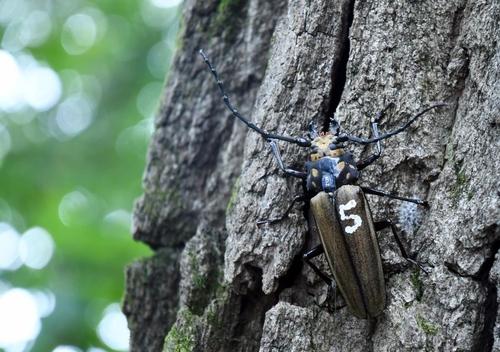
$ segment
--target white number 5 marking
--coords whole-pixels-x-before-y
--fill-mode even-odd
[[[346,216],[345,211],[349,210],[355,207],[356,207],[356,201],[351,199],[348,203],[340,205],[339,206],[340,219],[343,221],[346,220],[353,220],[354,222],[353,226],[346,226],[345,228],[345,232],[349,234],[353,234],[361,225],[362,224],[362,220],[360,216],[353,214]]]

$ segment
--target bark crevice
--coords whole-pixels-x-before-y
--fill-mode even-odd
[[[496,256],[500,249],[500,239],[492,244],[490,256],[486,258],[479,271],[475,276],[474,279],[479,281],[486,291],[486,298],[482,308],[484,316],[483,327],[479,332],[476,341],[474,342],[472,351],[476,352],[485,351],[492,351],[495,340],[494,331],[499,307],[498,298],[498,291],[496,285],[490,281],[490,273],[495,261]]]
[[[497,253],[500,251],[500,240],[495,240],[489,247],[489,253],[480,267],[479,271],[474,274],[466,274],[461,271],[457,264],[446,262],[444,264],[448,271],[458,277],[470,279],[479,283],[485,292],[485,300],[481,308],[484,316],[482,327],[477,333],[472,346],[471,350],[475,352],[486,351],[491,351],[495,341],[494,330],[499,306],[498,301],[498,291],[496,285],[490,281],[490,273],[495,262]],[[498,227],[493,224],[492,228],[485,231],[493,233]]]
[[[328,108],[324,117],[323,126],[323,131],[328,131],[329,127],[330,118],[334,117],[337,107],[339,106],[346,82],[347,78],[347,69],[350,51],[350,31],[354,18],[354,12],[355,0],[349,0],[345,5],[342,19],[342,29],[340,37],[342,38],[339,58],[333,58],[331,81],[331,89]]]

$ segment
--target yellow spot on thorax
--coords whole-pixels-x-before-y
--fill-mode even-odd
[[[333,157],[339,157],[344,154],[344,150],[340,148],[339,149],[331,150],[329,149],[330,144],[334,143],[335,137],[331,134],[325,134],[315,138],[312,142],[312,147],[316,147],[317,152],[311,154],[310,157],[311,161],[316,161],[326,156]]]

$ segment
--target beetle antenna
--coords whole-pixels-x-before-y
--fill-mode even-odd
[[[343,142],[348,141],[365,145],[377,142],[381,140],[386,139],[402,132],[421,116],[427,112],[433,109],[444,106],[448,106],[448,103],[438,103],[424,109],[411,118],[409,121],[395,130],[381,135],[375,138],[366,139],[350,135],[344,135],[339,138],[339,141]]]
[[[224,103],[226,106],[236,118],[243,122],[246,126],[260,134],[261,136],[267,140],[274,139],[281,140],[296,144],[303,147],[308,147],[312,144],[310,141],[304,138],[300,137],[292,137],[280,135],[273,134],[267,132],[250,121],[241,115],[238,111],[232,104],[225,90],[223,83],[220,79],[216,70],[209,60],[206,54],[200,48],[199,52],[205,62],[209,68],[212,74],[216,81],[223,99]]]

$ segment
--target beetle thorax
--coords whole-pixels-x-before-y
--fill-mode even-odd
[[[324,157],[339,157],[344,154],[344,150],[338,146],[337,142],[337,138],[335,135],[329,134],[323,134],[317,137],[311,142],[312,152],[310,155],[310,161],[316,161]]]

